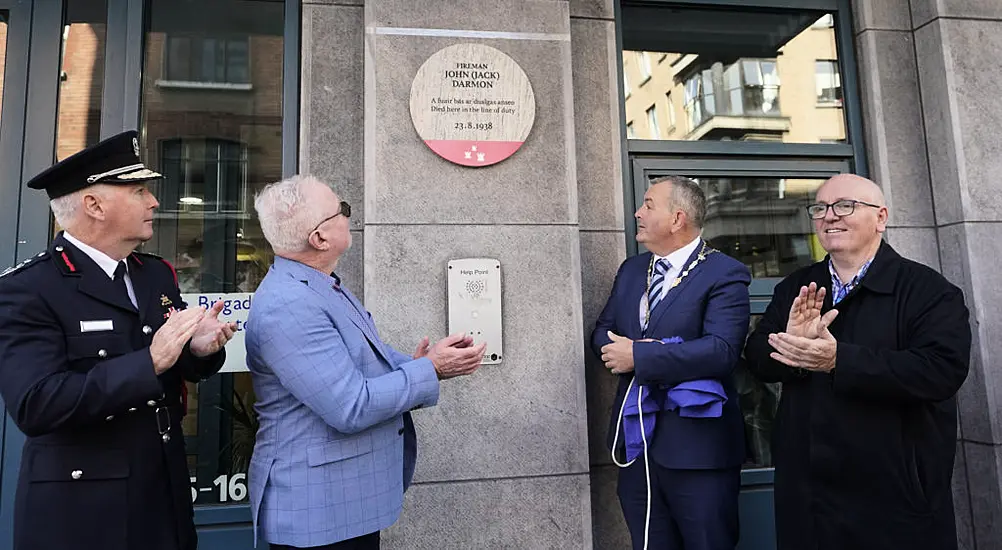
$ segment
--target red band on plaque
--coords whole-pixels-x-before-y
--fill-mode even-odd
[[[450,162],[471,167],[488,166],[506,159],[515,153],[527,139],[535,118],[535,102],[531,86],[525,74],[513,59],[495,48],[478,44],[457,44],[435,52],[419,69],[411,87],[410,111],[416,131],[432,151]]]

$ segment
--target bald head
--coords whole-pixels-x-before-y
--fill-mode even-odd
[[[852,199],[862,201],[881,206],[886,206],[884,195],[880,187],[872,180],[853,174],[839,174],[826,181],[817,191],[817,201],[831,203],[841,199]]]
[[[839,174],[826,181],[817,191],[816,200],[821,207],[828,206],[821,217],[813,218],[816,233],[823,248],[830,253],[836,265],[859,267],[867,260],[873,258],[880,245],[882,235],[885,230],[888,217],[884,196],[879,186],[869,179],[850,174]]]

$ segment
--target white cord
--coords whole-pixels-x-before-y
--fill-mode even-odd
[[[647,494],[647,500],[644,539],[644,550],[648,548],[649,529],[651,510],[651,486],[648,453],[648,445],[644,427],[642,405],[642,388],[638,386],[638,398],[637,402],[640,421],[641,432],[643,443],[643,450],[645,462],[645,475]],[[618,461],[615,452],[617,447],[620,428],[622,424],[625,407],[626,398],[633,386],[635,379],[635,375],[631,380],[629,384],[620,410],[615,432],[611,455],[613,461],[618,467],[623,468],[630,466],[635,462],[635,459],[623,464]]]

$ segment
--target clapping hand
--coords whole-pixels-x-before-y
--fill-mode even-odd
[[[833,309],[822,316],[821,312],[827,290],[813,282],[808,286],[803,286],[792,304],[785,332],[769,334],[769,344],[777,351],[770,354],[773,359],[791,367],[823,372],[830,372],[835,366],[837,342],[828,329],[838,314],[838,310]]]
[[[224,302],[216,301],[209,310],[205,311],[193,334],[190,347],[193,355],[197,357],[205,357],[220,351],[235,333],[237,329],[236,323],[219,321],[218,316],[224,307]]]
[[[191,308],[179,311],[174,311],[163,325],[154,333],[149,350],[155,371],[158,376],[168,370],[176,363],[185,346],[195,333],[205,314],[205,310],[201,308]]]
[[[480,366],[486,346],[486,342],[473,347],[473,337],[463,334],[453,334],[439,341],[428,350],[427,338],[423,339],[414,355],[423,351],[432,362],[439,379],[445,379],[472,374]]]

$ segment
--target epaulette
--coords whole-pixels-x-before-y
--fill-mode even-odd
[[[161,261],[169,267],[173,276],[176,285],[178,285],[178,276],[175,268],[170,262],[162,257],[152,253],[138,251],[134,251],[133,254],[134,259],[142,265],[142,260],[140,257],[147,259],[153,259]]]
[[[147,257],[160,260],[164,260],[163,259],[162,257],[155,254],[143,251],[134,251],[133,254],[140,256]]]
[[[34,256],[15,265],[8,268],[2,272],[0,272],[0,277],[3,277],[14,274],[31,266],[35,265],[49,257],[48,251],[43,251]]]

